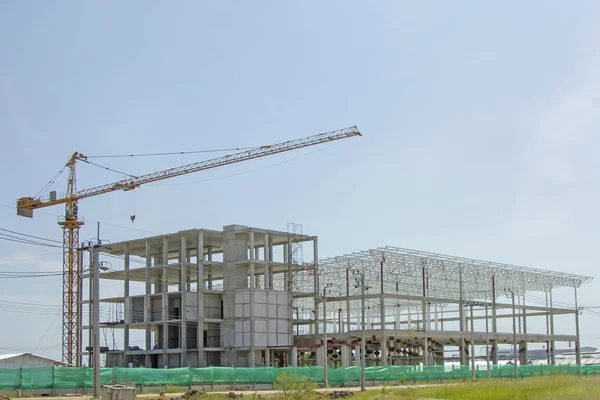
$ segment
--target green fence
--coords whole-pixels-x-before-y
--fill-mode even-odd
[[[307,377],[316,382],[323,382],[324,367],[252,368],[207,367],[201,368],[151,369],[147,368],[101,368],[101,384],[132,383],[139,385],[172,385],[185,386],[207,384],[259,383],[271,384],[275,381],[278,374],[284,372]],[[93,381],[93,370],[89,368],[54,367],[44,368],[0,369],[0,389],[62,389],[92,387]],[[454,367],[448,366],[378,366],[366,368],[366,380],[375,382],[432,381],[467,379],[473,376],[469,366]],[[523,377],[559,374],[578,374],[579,368],[575,365],[519,365],[519,376]],[[329,384],[336,386],[346,383],[358,382],[360,378],[360,367],[329,368],[328,373]],[[493,378],[509,378],[514,375],[513,365],[492,366],[490,373]],[[600,365],[590,365],[581,367],[583,375],[600,374]],[[488,373],[487,369],[476,369],[477,378],[487,378]]]

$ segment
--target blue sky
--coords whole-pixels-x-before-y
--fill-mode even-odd
[[[595,276],[599,218],[598,160],[600,100],[599,3],[592,1],[569,3],[557,1],[421,2],[268,2],[1,2],[0,6],[0,166],[3,170],[0,197],[0,227],[59,240],[62,236],[55,219],[62,207],[43,209],[31,220],[16,217],[13,205],[18,196],[33,195],[57,172],[74,150],[88,155],[210,149],[268,144],[357,124],[365,135],[313,152],[306,150],[236,165],[142,188],[134,195],[118,193],[82,200],[79,213],[87,220],[81,239],[95,236],[95,221],[102,221],[102,236],[113,241],[197,227],[217,228],[234,223],[285,230],[289,221],[302,223],[304,232],[319,236],[322,257],[385,245],[392,245]],[[0,329],[0,352],[33,351],[57,358],[60,354],[60,317],[22,315],[0,311],[0,317],[11,329]],[[0,270],[60,270],[60,249],[42,248],[0,241]],[[0,300],[60,305],[61,277],[39,280],[0,280]],[[197,160],[195,156],[110,161],[110,166],[135,175]],[[80,188],[120,179],[120,175],[82,165],[78,174]],[[600,347],[600,320],[595,315],[582,316],[583,344]],[[596,306],[599,281],[581,288],[581,304]],[[557,293],[557,300],[572,302],[571,291]],[[128,220],[133,208],[137,218],[133,225]],[[64,191],[64,178],[56,188]]]

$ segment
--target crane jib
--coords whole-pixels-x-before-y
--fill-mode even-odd
[[[289,151],[355,136],[362,136],[357,126],[347,128],[271,145],[266,145],[253,149],[231,154],[216,158],[159,171],[136,177],[77,191],[71,196],[65,195],[46,200],[30,197],[18,199],[17,208],[17,214],[24,216],[30,216],[31,210],[65,203],[70,200],[74,201],[118,190],[130,191],[144,184],[215,168],[222,166],[263,157],[270,155]],[[75,167],[74,161],[67,164],[71,168]],[[73,155],[72,160],[76,160],[77,156]]]

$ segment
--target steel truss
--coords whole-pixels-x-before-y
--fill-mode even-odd
[[[519,295],[523,295],[527,292],[547,291],[560,287],[578,287],[591,281],[590,277],[512,265],[388,246],[319,260],[320,285],[332,283],[331,292],[332,297],[358,296],[359,292],[350,274],[350,282],[345,282],[346,270],[364,272],[369,294],[380,294],[410,296],[422,296],[459,301],[490,301],[494,290],[495,297],[503,296],[508,289]],[[403,300],[395,301],[386,298],[386,308],[392,306],[402,308],[420,307],[420,303]],[[373,301],[370,313],[377,316],[380,311],[378,301]],[[349,314],[358,315],[359,310],[355,310],[355,301]]]

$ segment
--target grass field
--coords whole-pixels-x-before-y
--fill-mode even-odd
[[[376,392],[364,392],[352,397],[356,400],[381,400],[404,399],[437,399],[460,400],[586,400],[600,400],[600,378],[592,377],[558,376],[548,376],[550,377],[528,378],[516,381],[510,380],[487,380],[414,389],[392,390],[384,390]]]
[[[350,392],[342,388],[319,392],[315,391],[316,384],[305,378],[299,378],[292,375],[281,374],[276,384],[277,393],[256,392],[244,393],[243,398],[254,400],[326,400],[333,399],[362,400],[600,400],[600,377],[589,376],[583,377],[560,375],[541,377],[534,377],[516,380],[508,379],[499,379],[449,383],[433,385],[425,387],[385,387],[378,389],[374,388],[365,392]],[[240,398],[241,394],[233,396],[222,394],[199,393],[184,398],[188,400],[228,400]],[[167,394],[164,399],[172,399]]]

